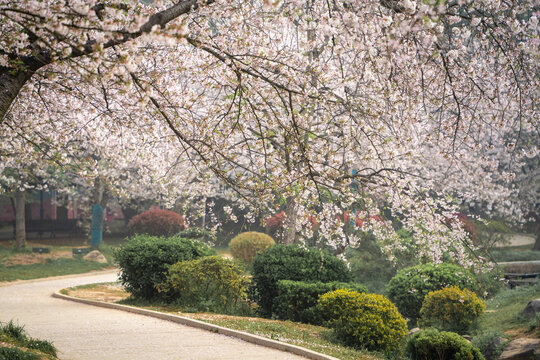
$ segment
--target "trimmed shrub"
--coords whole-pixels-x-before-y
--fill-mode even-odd
[[[130,234],[144,234],[156,236],[171,236],[186,228],[184,218],[183,216],[175,212],[167,210],[153,209],[142,213],[133,217],[129,222],[127,226]]]
[[[272,315],[276,296],[278,295],[277,284],[278,280],[290,280],[310,282],[330,282],[335,281],[350,282],[352,279],[352,274],[344,262],[328,252],[312,248],[307,248],[296,245],[275,245],[256,255],[252,265],[253,283],[255,288],[252,293],[258,294],[254,300],[258,303],[260,314],[268,317]]]
[[[485,311],[485,304],[474,293],[467,289],[461,290],[454,286],[450,287],[428,293],[425,298],[420,313],[421,317],[418,325],[424,327],[434,327],[438,329],[460,333],[466,332],[477,319]]]
[[[484,360],[484,358],[478,349],[473,346],[458,334],[450,332],[440,332],[437,330],[431,329],[415,333],[409,340],[406,347],[406,351],[412,360],[423,360],[427,359],[434,360]]]
[[[346,289],[363,293],[367,292],[367,288],[361,284],[355,283],[329,282],[331,283],[314,282],[310,283],[301,281],[281,280],[277,283],[278,296],[275,298],[274,313],[272,315],[280,319],[319,325],[321,325],[327,320],[324,315],[317,306],[317,302],[320,296],[326,293],[339,289]]]
[[[166,273],[169,265],[182,261],[190,260],[210,255],[215,255],[214,251],[204,244],[198,241],[174,237],[168,238],[143,235],[139,235],[132,238],[122,247],[114,250],[114,256],[120,269],[120,280],[127,290],[135,296],[145,299],[150,300],[157,297],[158,293],[154,286],[163,283],[166,279]]]
[[[390,281],[387,286],[387,294],[391,301],[394,302],[403,316],[413,319],[417,319],[425,296],[431,291],[435,291],[450,286],[456,286],[462,289],[467,288],[474,291],[477,290],[476,282],[471,272],[459,266],[452,264],[443,263],[438,265],[432,264],[427,264],[406,268],[399,271]]]
[[[248,265],[252,263],[256,254],[275,244],[275,241],[267,234],[256,232],[245,232],[234,237],[229,244],[229,248],[234,258],[242,261]]]
[[[393,351],[399,348],[400,343],[407,333],[407,327],[406,322],[397,309],[388,299],[381,295],[360,293],[344,289],[340,289],[323,295],[319,298],[319,309],[329,317],[328,324],[333,328],[337,336],[347,344],[372,350]]]
[[[159,291],[167,294],[168,298],[180,305],[199,311],[233,312],[241,305],[246,296],[245,290],[248,280],[243,274],[243,269],[233,261],[216,256],[210,256],[194,260],[179,262],[169,267],[167,278],[165,282],[157,287]]]

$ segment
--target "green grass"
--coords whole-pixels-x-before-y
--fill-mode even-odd
[[[56,359],[57,351],[53,344],[49,341],[36,339],[29,337],[26,333],[23,326],[17,325],[11,321],[7,323],[0,323],[0,342],[10,344],[10,347],[4,346],[0,346],[0,359],[15,360],[29,360],[46,358],[49,359]]]
[[[523,332],[530,331],[529,320],[521,316],[521,313],[529,301],[533,299],[540,298],[540,285],[533,286],[521,286],[514,289],[503,289],[494,297],[486,302],[486,312],[479,318],[479,328],[502,333],[510,331],[514,331]]]
[[[108,264],[104,264],[77,258],[59,258],[57,259],[49,259],[44,263],[38,263],[26,265],[0,266],[0,281],[8,281],[34,279],[54,276],[83,273],[91,271],[103,269],[112,265]]]
[[[525,261],[535,261],[540,260],[540,251],[529,250],[531,246],[527,246],[527,249],[519,250],[515,250],[517,249],[512,247],[508,248],[500,248],[492,250],[491,253],[495,261],[500,262]]]
[[[229,317],[221,319],[215,319],[199,318],[195,315],[190,317],[203,321],[228,328],[245,332],[272,339],[303,347],[344,360],[375,360],[384,359],[383,355],[368,352],[368,351],[355,349],[341,345],[334,337],[332,331],[324,327],[295,323],[288,321],[281,321],[235,317]]]

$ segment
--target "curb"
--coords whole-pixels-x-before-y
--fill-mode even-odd
[[[85,304],[123,311],[152,317],[216,333],[240,339],[247,342],[262,346],[284,351],[314,360],[340,360],[334,357],[316,352],[308,349],[247,333],[211,324],[181,316],[163,313],[155,311],[118,304],[86,299],[78,298],[62,294],[58,291],[53,293],[53,297]]]

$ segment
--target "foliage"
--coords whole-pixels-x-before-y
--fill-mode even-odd
[[[245,290],[248,280],[243,273],[243,269],[233,261],[216,256],[207,256],[199,259],[179,262],[170,266],[166,281],[158,286],[158,291],[166,293],[167,298],[181,306],[201,311],[228,312],[233,312],[238,309],[246,297]]]
[[[275,244],[275,241],[267,234],[256,232],[245,232],[234,237],[229,244],[230,250],[234,258],[242,261],[247,264],[251,264],[256,254]]]
[[[415,333],[409,340],[406,347],[406,351],[412,360],[423,360],[427,359],[434,360],[484,360],[484,358],[478,349],[473,346],[458,334],[450,332],[440,332],[434,329],[430,329]]]
[[[120,271],[120,280],[127,290],[135,296],[147,299],[152,299],[158,295],[155,286],[162,283],[166,280],[166,273],[168,266],[181,261],[196,259],[205,256],[212,255],[215,253],[209,247],[199,241],[174,237],[169,238],[144,235],[137,235],[129,240],[125,245],[120,248],[115,250],[114,255]]]
[[[431,291],[439,290],[445,287],[452,286],[456,286],[460,288],[467,288],[476,292],[477,288],[475,277],[468,270],[456,265],[443,263],[441,264],[427,264],[410,267],[400,270],[390,281],[387,286],[387,293],[391,301],[395,303],[401,313],[408,318],[415,319],[419,317],[419,312],[423,301],[426,295]]]
[[[171,236],[185,229],[185,222],[183,216],[175,212],[169,210],[153,209],[154,210],[149,210],[135,216],[130,220],[127,226],[130,233],[133,234],[144,234],[156,236]]]
[[[455,286],[451,286],[440,290],[429,292],[424,299],[420,312],[421,318],[418,324],[423,327],[434,327],[440,330],[451,331],[459,333],[465,333],[475,323],[478,318],[485,310],[485,303],[479,299],[472,291],[466,289],[461,290]]]
[[[483,332],[473,337],[472,341],[472,345],[477,348],[484,356],[487,360],[498,359],[504,348],[507,342],[503,337],[502,333],[498,331],[490,331]],[[503,339],[498,345],[489,347],[490,345],[495,338],[503,338]]]
[[[329,318],[328,323],[335,331],[338,337],[349,344],[358,347],[364,347],[371,350],[391,351],[397,348],[402,338],[406,337],[407,331],[406,322],[397,309],[388,299],[381,295],[360,293],[343,289],[339,289],[321,296],[319,300],[320,309]]]
[[[325,251],[313,248],[307,248],[296,245],[283,245],[279,244],[266,249],[264,252],[257,254],[253,262],[252,269],[253,277],[252,281],[257,295],[255,299],[259,306],[260,313],[264,316],[272,316],[275,299],[278,294],[277,286],[278,280],[290,280],[312,282],[318,281],[323,282],[341,281],[347,282],[352,280],[352,276],[345,263],[336,257]]]
[[[197,227],[190,227],[184,230],[183,230],[176,234],[177,237],[192,239],[197,239],[203,241],[210,241],[212,238],[210,231]]]
[[[504,222],[496,220],[490,220],[486,222],[478,221],[474,223],[477,230],[478,236],[478,240],[477,245],[485,249],[491,249],[496,246],[507,245],[509,244],[509,236],[512,232]]]
[[[491,254],[496,262],[502,262],[525,261],[540,261],[540,251],[528,250],[524,250],[520,251],[512,248],[496,248],[491,251]]]
[[[17,325],[12,321],[5,323],[0,323],[0,342],[6,342],[16,346],[38,351],[56,358],[57,351],[53,344],[49,341],[36,339],[29,337],[24,329],[24,326]],[[18,349],[13,349],[0,347],[0,359],[5,359],[1,357],[4,355],[6,359],[11,360],[22,359],[20,360],[33,359],[40,359],[40,357],[30,353],[24,352]]]
[[[485,299],[490,298],[496,295],[500,290],[504,288],[504,280],[505,272],[503,268],[499,266],[495,266],[494,268],[489,271],[475,271],[474,276],[476,280],[477,287],[476,294]]]
[[[284,225],[285,213],[286,212],[282,211],[272,216],[268,217],[265,222],[265,227],[268,234],[274,238],[280,240],[283,236]]]
[[[345,289],[362,293],[367,292],[367,288],[361,284],[355,283],[329,282],[331,283],[315,282],[308,282],[285,280],[280,280],[277,284],[278,295],[275,299],[275,303],[273,309],[273,316],[280,319],[319,325],[323,324],[325,320],[324,314],[320,312],[317,306],[317,302],[320,296],[326,293],[339,289]]]

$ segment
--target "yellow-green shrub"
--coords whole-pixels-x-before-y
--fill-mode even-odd
[[[166,281],[156,287],[163,294],[171,301],[190,310],[224,312],[235,313],[242,310],[246,296],[246,286],[249,281],[244,275],[243,269],[231,260],[225,259],[218,256],[208,256],[199,259],[179,262],[169,267]]]
[[[397,309],[388,299],[381,295],[360,293],[343,289],[338,290],[324,294],[319,298],[319,306],[328,318],[328,323],[334,330],[337,336],[350,345],[366,348],[370,350],[377,350],[390,351],[398,348],[401,340],[406,336],[407,332],[406,322]]]
[[[245,232],[234,237],[231,241],[229,245],[230,250],[234,258],[244,261],[247,264],[251,264],[255,255],[260,252],[275,244],[275,241],[267,234],[256,232]]]
[[[431,326],[443,330],[452,331],[460,333],[467,331],[475,321],[485,310],[485,304],[471,291],[466,289],[462,290],[454,286],[435,291],[430,292],[426,295],[420,312],[421,318],[419,322],[420,326],[427,327]]]

